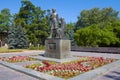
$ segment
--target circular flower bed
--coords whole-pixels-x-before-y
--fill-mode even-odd
[[[101,66],[112,62],[116,60],[114,59],[109,58],[97,57],[88,57],[74,56],[76,57],[80,57],[80,59],[78,60],[73,61],[60,64],[58,63],[50,64],[53,62],[48,61],[50,62],[46,61],[42,61],[42,64],[45,64],[42,66],[37,66],[32,69],[42,72],[47,73],[51,75],[67,79],[78,75],[80,74],[88,71]],[[27,67],[29,68],[28,65]]]

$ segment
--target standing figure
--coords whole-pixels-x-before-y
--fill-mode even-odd
[[[56,31],[58,27],[58,23],[59,21],[57,12],[56,14],[56,9],[52,9],[52,14],[50,16],[50,24],[51,28],[50,37],[48,38],[55,38],[57,33],[56,32]]]

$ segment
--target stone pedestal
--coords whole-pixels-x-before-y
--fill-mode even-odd
[[[71,57],[70,56],[71,45],[70,44],[70,40],[58,39],[47,39],[45,42],[45,46],[46,48],[45,53],[45,57],[54,58],[59,59],[63,59]]]

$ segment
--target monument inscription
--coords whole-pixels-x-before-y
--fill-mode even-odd
[[[56,48],[56,43],[48,43],[50,51],[51,49],[55,50]]]

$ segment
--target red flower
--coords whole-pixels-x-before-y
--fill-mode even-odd
[[[52,66],[46,61],[41,62],[46,65],[46,67]]]

